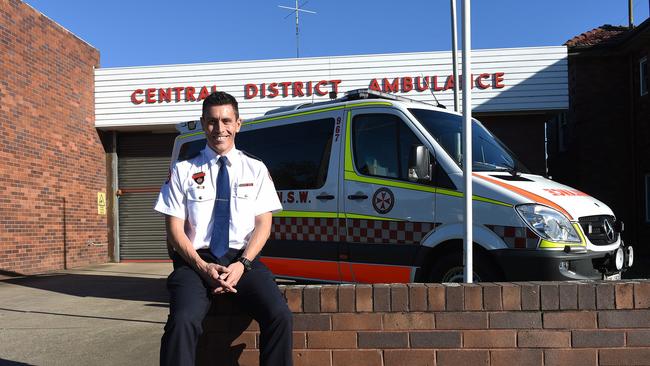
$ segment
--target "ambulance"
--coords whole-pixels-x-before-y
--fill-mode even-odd
[[[237,148],[260,158],[268,167],[284,209],[273,217],[272,232],[260,259],[280,278],[341,283],[463,282],[463,160],[461,144],[462,115],[432,105],[393,95],[365,89],[348,92],[345,96],[325,102],[309,103],[271,110],[261,117],[243,121],[235,143]],[[621,234],[625,226],[604,203],[580,191],[527,171],[508,148],[478,121],[473,119],[472,133],[474,281],[621,279],[621,273],[633,264],[633,247],[624,244]],[[205,146],[205,136],[198,121],[178,124],[179,133],[173,151],[172,162],[193,157]],[[234,190],[232,199],[243,199]]]

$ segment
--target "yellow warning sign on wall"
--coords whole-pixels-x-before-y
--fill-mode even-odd
[[[97,196],[98,214],[101,215],[106,215],[106,196],[104,192],[99,192],[98,191]]]

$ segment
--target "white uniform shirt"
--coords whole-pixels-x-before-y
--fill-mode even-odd
[[[164,214],[177,217],[185,220],[185,232],[195,249],[209,248],[213,224],[212,215],[216,197],[216,185],[219,168],[219,156],[207,145],[199,155],[191,159],[175,163],[169,180],[162,187],[154,209]],[[263,162],[252,158],[233,147],[226,155],[229,161],[228,172],[231,189],[229,236],[229,248],[241,249],[248,243],[255,226],[255,216],[268,212],[279,212],[282,207],[267,169]]]

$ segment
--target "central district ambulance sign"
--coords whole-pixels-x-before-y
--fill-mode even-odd
[[[378,91],[393,93],[420,101],[434,103],[434,96],[443,104],[449,107],[453,106],[453,89],[455,84],[462,85],[462,75],[455,81],[452,71],[450,51],[413,53],[307,58],[272,60],[226,62],[179,65],[96,69],[95,74],[96,127],[104,128],[132,126],[174,124],[197,119],[200,115],[202,101],[212,92],[218,90],[230,93],[240,102],[240,116],[245,119],[262,115],[270,109],[296,104],[324,101],[335,95],[339,97],[350,90],[367,88]],[[562,110],[568,108],[567,47],[533,47],[473,51],[473,60],[471,80],[473,110],[478,113]]]

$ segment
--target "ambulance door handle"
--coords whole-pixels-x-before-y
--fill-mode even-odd
[[[330,200],[335,199],[335,197],[334,195],[326,194],[322,194],[316,197],[316,198],[320,200]]]
[[[348,195],[348,199],[353,200],[358,200],[367,199],[368,197],[368,196],[360,192],[352,195]]]

